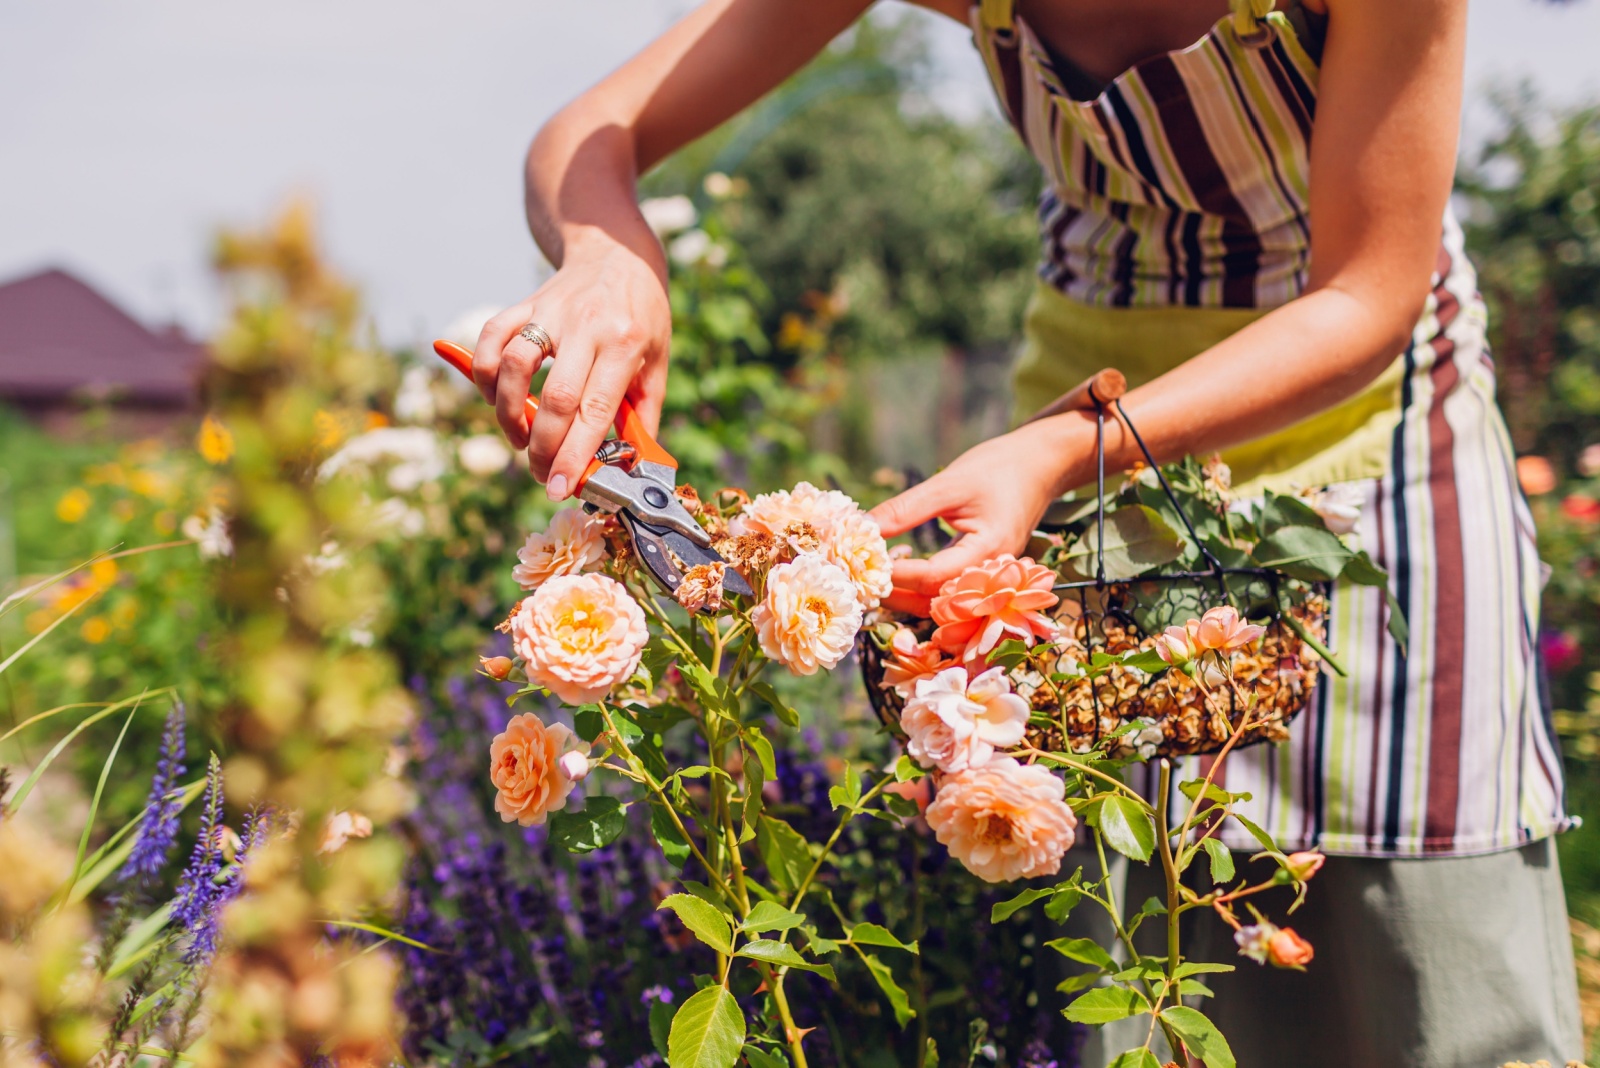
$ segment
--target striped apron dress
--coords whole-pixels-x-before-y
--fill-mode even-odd
[[[1531,517],[1516,482],[1513,449],[1495,402],[1495,381],[1485,336],[1486,314],[1457,223],[1447,211],[1430,295],[1406,351],[1363,393],[1290,429],[1224,454],[1241,495],[1334,486],[1361,509],[1353,539],[1387,570],[1412,632],[1406,649],[1388,636],[1381,592],[1340,583],[1331,605],[1332,646],[1349,675],[1323,677],[1286,743],[1238,751],[1225,768],[1228,789],[1254,795],[1242,810],[1285,847],[1367,857],[1480,854],[1516,847],[1566,829],[1560,752],[1541,695],[1536,637],[1541,574]],[[1140,62],[1091,95],[1080,88],[1084,77],[1047,48],[1006,0],[981,0],[970,12],[974,36],[1004,110],[1048,177],[1040,209],[1042,258],[1017,373],[1018,411],[1030,412],[1104,365],[1120,367],[1135,385],[1159,374],[1304,291],[1310,254],[1309,145],[1316,109],[1320,44],[1315,15],[1245,0],[1192,46]],[[1232,824],[1224,837],[1232,848],[1254,850],[1255,841]]]

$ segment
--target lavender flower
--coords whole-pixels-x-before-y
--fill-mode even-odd
[[[147,799],[147,804],[133,848],[117,876],[120,881],[157,876],[165,866],[178,832],[179,799],[171,794],[185,770],[185,710],[181,701],[175,701],[166,719],[159,756]]]
[[[271,811],[256,809],[246,815],[242,828],[240,848],[231,867],[224,868],[222,852],[222,822],[223,797],[220,761],[213,753],[208,764],[205,803],[198,836],[188,864],[180,880],[173,907],[173,922],[176,928],[189,932],[189,941],[182,958],[185,967],[203,967],[215,955],[222,911],[237,895],[242,886],[242,870],[249,856],[264,842],[274,823]]]

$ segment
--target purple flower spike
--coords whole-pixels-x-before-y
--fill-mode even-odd
[[[165,867],[178,833],[179,799],[173,792],[185,770],[185,709],[181,701],[176,701],[167,716],[155,772],[152,779],[145,810],[133,848],[118,875],[119,881],[156,876]]]

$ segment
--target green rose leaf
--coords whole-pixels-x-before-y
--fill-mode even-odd
[[[783,700],[769,683],[762,681],[757,681],[750,684],[748,689],[770,705],[779,721],[792,728],[798,728],[800,724],[798,713]]]
[[[743,732],[746,744],[754,751],[759,762],[763,778],[768,781],[776,780],[777,775],[774,752],[771,741],[766,738],[759,726],[752,725],[746,727]]]
[[[1028,905],[1041,899],[1049,897],[1056,893],[1056,889],[1029,889],[1009,900],[995,904],[991,911],[991,924],[998,924],[1008,919],[1017,912]]]
[[[667,1057],[670,1029],[672,1020],[678,1006],[662,1001],[654,1001],[650,1008],[648,1022],[652,1043],[657,1053],[663,1057]]]
[[[1256,524],[1261,537],[1266,538],[1286,527],[1296,526],[1326,529],[1325,521],[1307,502],[1300,498],[1268,492],[1255,517]]]
[[[746,1059],[751,1068],[790,1068],[788,1058],[780,1051],[767,1051],[756,1046],[747,1044],[743,1052]]]
[[[668,908],[675,912],[681,922],[704,943],[725,956],[732,952],[732,940],[730,925],[725,914],[705,900],[684,893],[676,893],[668,896],[657,909]]]
[[[1055,950],[1067,958],[1108,972],[1117,970],[1114,960],[1108,953],[1091,938],[1080,937],[1078,938],[1059,938],[1047,942],[1046,946]]]
[[[669,1035],[667,1061],[670,1068],[731,1068],[738,1060],[746,1038],[746,1022],[732,993],[720,985],[713,985],[698,991],[685,1002],[673,1018]]]
[[[1212,1022],[1197,1010],[1176,1004],[1161,1011],[1161,1018],[1180,1036],[1192,1054],[1197,1054],[1208,1068],[1235,1068],[1236,1062],[1228,1043]]]
[[[1155,845],[1155,828],[1150,816],[1141,805],[1123,794],[1105,796],[1099,812],[1099,828],[1107,843],[1118,852],[1142,863],[1149,860]]]
[[[587,798],[583,809],[575,811],[563,811],[552,813],[549,818],[549,832],[552,842],[568,852],[580,854],[589,852],[609,844],[620,836],[625,827],[625,805],[616,798],[600,795]]]
[[[763,814],[757,824],[757,847],[775,886],[785,894],[793,894],[809,871],[813,862],[806,840],[784,821]]]
[[[1081,995],[1063,1011],[1067,1019],[1074,1022],[1093,1025],[1108,1023],[1149,1012],[1150,1004],[1141,993],[1126,987],[1095,987]]]
[[[1257,543],[1252,554],[1258,564],[1306,581],[1331,581],[1337,579],[1355,553],[1334,534],[1323,527],[1287,526]]]
[[[1203,840],[1203,846],[1209,857],[1210,863],[1211,877],[1216,884],[1221,885],[1228,883],[1234,878],[1235,866],[1231,851],[1221,842],[1213,837],[1208,837]]]
[[[605,724],[603,716],[596,705],[585,705],[576,710],[573,715],[574,727],[575,732],[583,741],[592,743],[605,729]]]
[[[759,939],[750,942],[739,949],[735,956],[762,961],[766,963],[818,973],[831,982],[837,980],[832,965],[812,963],[804,959],[794,947],[785,942],[768,939]]]
[[[863,922],[854,926],[849,933],[849,941],[857,945],[870,945],[888,948],[894,948],[913,953],[919,953],[918,942],[903,943],[887,929],[875,923]]]
[[[1159,1059],[1148,1049],[1142,1047],[1127,1051],[1119,1055],[1107,1065],[1107,1068],[1162,1068]]]
[[[1173,973],[1179,979],[1198,974],[1234,972],[1236,969],[1235,965],[1199,962],[1182,962]]]
[[[908,996],[895,980],[890,969],[874,955],[862,953],[862,958],[880,989],[889,1000],[898,1025],[903,1028],[910,1019],[916,1015],[914,1010],[910,1007]]]
[[[671,819],[665,807],[659,803],[651,803],[651,830],[669,863],[680,869],[691,853],[690,846]]]
[[[789,930],[806,922],[803,916],[771,901],[761,901],[756,904],[745,919],[739,926],[739,930],[755,932]]]
[[[1103,547],[1106,578],[1116,581],[1129,579],[1180,558],[1184,542],[1177,531],[1155,510],[1145,505],[1136,504],[1120,507],[1106,515]],[[1094,575],[1100,545],[1098,524],[1091,524],[1080,544],[1072,553],[1077,567],[1087,575]]]

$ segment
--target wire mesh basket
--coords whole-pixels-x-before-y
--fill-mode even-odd
[[[1302,580],[1275,569],[1244,564],[1229,566],[1196,530],[1196,523],[1121,405],[1122,376],[1104,371],[1045,412],[1050,414],[1075,407],[1092,410],[1097,422],[1097,504],[1064,523],[1042,522],[1041,532],[1093,525],[1093,574],[1066,574],[1052,587],[1061,599],[1052,612],[1061,633],[1046,655],[1062,670],[1047,672],[1038,660],[1008,668],[1014,689],[1033,707],[1027,743],[1046,751],[1086,753],[1101,746],[1113,756],[1147,758],[1216,752],[1249,721],[1236,746],[1286,740],[1289,723],[1309,704],[1326,646],[1329,584]],[[1138,475],[1169,503],[1202,566],[1107,578],[1106,553],[1105,433],[1107,416],[1113,412],[1136,441],[1147,465]],[[1202,668],[1198,676],[1156,665],[1145,655],[1142,665],[1125,662],[1138,653],[1153,650],[1160,633],[1225,604],[1266,629],[1259,640],[1228,658],[1231,685]],[[922,643],[932,638],[934,621],[881,611],[859,640],[859,657],[870,702],[888,730],[897,734],[906,698],[886,681],[891,635],[904,626]],[[1098,665],[1091,677],[1081,677],[1082,665]]]

